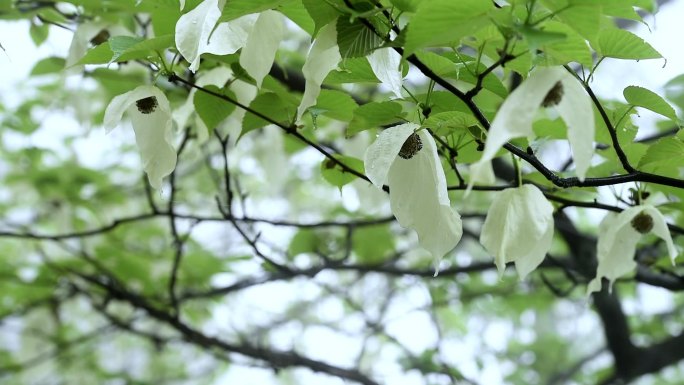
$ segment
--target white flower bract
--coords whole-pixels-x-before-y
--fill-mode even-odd
[[[482,180],[483,164],[493,159],[504,144],[514,138],[533,137],[533,123],[537,113],[550,90],[560,81],[562,88],[562,95],[558,104],[554,107],[567,125],[568,136],[574,160],[576,172],[579,179],[583,180],[590,165],[593,154],[593,143],[595,126],[591,101],[579,82],[562,67],[538,68],[517,88],[511,93],[501,106],[494,119],[488,132],[484,151],[480,160],[471,166],[469,187]]]
[[[220,0],[205,0],[192,10],[179,18],[175,30],[175,42],[179,52],[190,64],[189,69],[194,72],[199,68],[201,54],[208,53],[223,55],[234,53],[246,44],[249,34],[252,30],[258,16],[257,14],[246,15],[232,21],[217,24],[221,14]]]
[[[337,39],[336,22],[331,22],[322,28],[311,47],[302,70],[305,80],[306,80],[304,93],[297,111],[298,120],[306,110],[315,104],[321,90],[321,86],[325,78],[330,72],[336,68],[341,59],[341,57],[337,43]]]
[[[144,169],[147,174],[150,185],[156,189],[161,187],[162,179],[173,171],[176,165],[176,152],[172,144],[172,132],[173,120],[168,100],[162,91],[153,86],[145,85],[123,94],[114,97],[106,109],[104,117],[104,127],[108,133],[117,126],[126,112],[131,120]],[[143,113],[136,104],[139,100],[152,97],[156,99],[156,105]]]
[[[612,286],[615,280],[633,271],[637,267],[634,257],[636,250],[636,246],[643,235],[632,226],[632,220],[638,215],[642,213],[651,217],[652,221],[652,228],[650,232],[665,241],[672,265],[678,253],[675,247],[666,223],[665,219],[658,209],[651,205],[646,204],[632,207],[619,213],[608,213],[599,226],[599,234],[597,250],[598,267],[596,276],[588,285],[588,294],[601,290],[602,284],[602,278],[607,278]]]
[[[268,10],[263,12],[259,15],[240,55],[239,63],[256,82],[258,88],[260,88],[264,78],[270,71],[274,61],[276,53],[284,34],[284,27],[283,16],[279,12]]]
[[[402,98],[401,89],[402,91],[402,78],[403,78],[400,66],[401,60],[401,55],[396,52],[393,48],[389,47],[377,49],[367,56],[368,61],[374,73],[379,80],[391,90],[396,98]]]
[[[499,272],[499,277],[503,275],[507,263],[514,262],[521,280],[542,263],[543,259],[550,248],[554,231],[553,207],[544,196],[542,192],[534,185],[524,185],[520,187],[506,189],[496,194],[487,214],[480,236],[480,242],[490,254],[495,257],[495,263]]]
[[[418,235],[420,245],[431,253],[435,260],[436,267],[443,256],[455,247],[462,235],[462,222],[459,214],[451,208],[444,173],[434,140],[431,135],[422,130],[417,133],[424,147],[408,159],[403,159],[398,154],[404,143],[420,126],[413,123],[405,123],[387,129],[381,132],[374,143],[370,145],[365,154],[364,161],[367,176],[374,185],[381,189],[386,182],[390,189],[390,203],[392,212],[401,226],[415,230]]]

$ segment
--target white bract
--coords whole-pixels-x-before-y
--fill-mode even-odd
[[[602,278],[608,278],[611,286],[615,280],[633,271],[637,267],[634,257],[636,246],[643,234],[651,232],[658,237],[665,241],[672,264],[678,254],[675,248],[664,217],[654,206],[646,204],[629,208],[618,214],[608,213],[599,226],[599,234],[597,250],[597,258],[598,262],[597,275],[588,285],[588,294],[602,289]]]
[[[590,165],[593,154],[594,122],[593,111],[590,99],[578,81],[562,67],[551,67],[537,69],[517,88],[511,93],[501,106],[488,132],[485,148],[481,159],[471,166],[469,188],[475,183],[480,182],[482,173],[486,163],[492,160],[503,145],[512,139],[524,137],[532,138],[534,134],[532,125],[539,110],[544,103],[555,107],[559,115],[566,122],[568,136],[576,168],[576,173],[579,179],[583,180]],[[546,97],[553,88],[556,96],[555,100],[550,100]]]
[[[263,12],[259,15],[251,32],[241,52],[239,61],[241,66],[256,82],[258,88],[260,88],[264,77],[269,73],[273,64],[277,50],[284,35],[284,27],[283,16],[279,12],[268,10]]]
[[[451,208],[445,177],[434,140],[425,130],[414,133],[420,126],[413,123],[405,123],[387,129],[381,132],[373,144],[368,147],[364,161],[366,173],[371,182],[380,189],[386,183],[390,189],[390,203],[392,211],[401,226],[415,230],[418,235],[420,245],[431,253],[434,258],[436,268],[443,256],[455,247],[462,235],[462,224],[460,215]],[[415,133],[423,147],[416,152],[411,150],[412,156],[406,159],[399,155],[405,142]]]
[[[91,44],[91,40],[97,36],[100,32],[105,31],[112,36],[131,35],[126,29],[119,25],[113,25],[108,23],[96,21],[87,21],[78,25],[73,35],[65,62],[65,67],[70,67],[75,65],[87,52]],[[81,73],[81,70],[73,70],[74,73]]]
[[[194,72],[198,69],[201,54],[208,53],[219,55],[225,55],[234,53],[245,45],[256,21],[258,14],[246,15],[232,21],[217,24],[221,14],[222,0],[205,0],[192,10],[180,17],[176,25],[175,34],[175,41],[179,52],[190,64],[189,69]]]
[[[145,85],[123,94],[115,97],[106,108],[104,119],[104,127],[108,133],[117,126],[125,111],[131,120],[144,169],[147,174],[150,185],[156,189],[161,188],[162,178],[168,175],[174,170],[176,163],[176,152],[172,144],[172,130],[173,122],[168,100],[162,91],[153,86]]]
[[[299,105],[297,113],[297,119],[301,118],[302,114],[310,107],[314,105],[321,90],[321,86],[325,78],[330,72],[336,68],[341,59],[341,57],[337,43],[337,39],[336,22],[331,22],[321,29],[316,39],[311,46],[302,70],[304,77],[306,81],[304,94]]]
[[[506,189],[497,193],[490,207],[481,232],[480,241],[487,251],[495,257],[495,262],[501,278],[507,263],[514,262],[521,280],[542,263],[543,259],[550,248],[554,231],[553,207],[544,196],[542,192],[534,185],[524,185],[520,187]]]
[[[402,98],[401,89],[402,91],[402,80],[403,78],[400,66],[401,60],[401,55],[396,52],[392,47],[375,49],[367,58],[372,69],[377,78],[392,91],[396,98]]]

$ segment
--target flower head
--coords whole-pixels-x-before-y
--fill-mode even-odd
[[[402,227],[414,229],[418,235],[420,245],[431,253],[435,259],[437,265],[443,256],[457,245],[462,235],[462,224],[459,214],[451,208],[446,186],[446,180],[434,139],[425,131],[416,131],[420,126],[413,123],[405,123],[387,129],[381,132],[375,142],[367,149],[364,161],[367,174],[371,182],[380,189],[386,183],[390,189],[390,204],[393,213]]]
[[[532,137],[534,133],[532,126],[538,110],[542,107],[555,108],[568,127],[568,136],[576,168],[578,179],[583,180],[589,167],[593,154],[594,122],[593,111],[590,99],[579,82],[562,67],[539,68],[529,76],[526,81],[513,91],[501,106],[489,130],[485,147],[481,160],[471,166],[471,175],[469,186],[482,180],[482,176],[487,162],[494,158],[501,147],[511,139],[523,137]]]
[[[521,280],[528,274],[541,264],[551,245],[554,230],[553,207],[544,196],[542,192],[534,185],[524,185],[520,187],[507,189],[498,193],[490,207],[481,232],[480,241],[487,251],[495,257],[495,262],[501,277],[508,262],[514,262]]]
[[[618,214],[608,213],[599,226],[599,234],[597,250],[598,269],[596,277],[588,284],[588,294],[601,290],[602,284],[601,280],[605,277],[610,281],[611,286],[616,279],[633,271],[636,267],[634,256],[637,244],[643,235],[650,232],[665,241],[672,264],[678,254],[670,234],[664,217],[653,205],[640,205],[624,210]]]
[[[127,112],[133,126],[144,169],[147,174],[150,183],[156,190],[161,187],[162,178],[168,175],[174,170],[176,163],[176,152],[171,143],[172,127],[172,118],[169,103],[163,92],[154,86],[141,86],[133,90],[115,97],[110,103],[105,112],[104,125],[108,133],[118,125],[125,111]]]

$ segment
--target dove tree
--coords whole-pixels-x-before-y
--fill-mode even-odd
[[[15,57],[42,52],[25,79],[8,86],[2,100],[0,271],[0,379],[1,383],[310,384],[495,384],[678,383],[684,381],[683,298],[684,276],[678,256],[684,249],[684,135],[678,113],[684,106],[684,73],[650,90],[646,84],[628,84],[615,96],[598,92],[648,61],[666,65],[667,58],[629,27],[642,24],[657,30],[657,18],[668,12],[667,0],[174,0],[60,1],[11,0],[0,4],[2,27],[29,36],[35,47],[21,46],[10,32],[0,37],[8,69]]]

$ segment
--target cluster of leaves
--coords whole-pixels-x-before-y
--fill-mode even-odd
[[[96,166],[85,166],[80,153],[3,144],[3,162],[12,166],[2,180],[13,199],[2,201],[2,252],[9,256],[0,263],[0,320],[17,320],[21,344],[0,352],[0,375],[12,383],[35,382],[45,373],[68,383],[99,383],[109,378],[142,383],[209,383],[238,365],[267,365],[278,381],[300,383],[306,378],[287,368],[299,368],[368,385],[396,375],[382,364],[389,357],[420,383],[479,382],[477,378],[499,364],[513,367],[503,375],[510,383],[628,381],[655,372],[684,358],[683,335],[669,330],[678,320],[679,298],[670,305],[670,324],[624,314],[618,292],[631,297],[642,284],[682,291],[684,279],[671,263],[679,250],[674,245],[684,231],[684,137],[675,108],[684,109],[684,76],[668,82],[665,97],[636,84],[623,89],[624,100],[601,100],[592,90],[596,69],[617,60],[662,59],[660,53],[640,37],[616,25],[617,19],[643,23],[642,15],[657,12],[652,0],[189,0],[45,1],[19,0],[0,6],[1,19],[29,21],[33,43],[41,46],[58,28],[74,32],[68,51],[36,62],[30,76],[42,82],[11,114],[2,111],[2,124],[14,134],[32,138],[50,129],[37,118],[48,109],[66,111],[86,126],[125,127],[130,119],[134,132],[120,130]],[[603,345],[592,334],[563,328],[568,309],[584,301],[588,287],[607,335]],[[354,362],[334,355],[316,359],[316,332],[323,328],[355,337]],[[420,312],[428,318],[421,348],[411,347],[402,331],[390,331],[391,318],[402,312]],[[444,352],[496,327],[513,330],[504,342],[472,341],[478,353],[461,361]],[[126,356],[111,364],[91,351],[139,352],[148,361],[144,368],[131,369]],[[657,133],[640,133],[632,118],[643,108],[661,116]],[[201,355],[208,365],[199,371],[186,363],[188,355]],[[549,142],[571,149],[573,156],[562,160]],[[503,274],[512,261],[525,282]],[[433,278],[431,263],[445,257],[439,277]],[[429,295],[428,303],[405,301],[416,297],[418,288]],[[84,140],[81,133],[61,139],[65,146]],[[239,302],[251,299],[269,312]],[[612,293],[600,280],[617,281]],[[274,298],[254,298],[260,288]],[[613,365],[600,359],[611,352]],[[590,212],[604,218],[600,227]],[[293,337],[301,327],[302,344]]]

